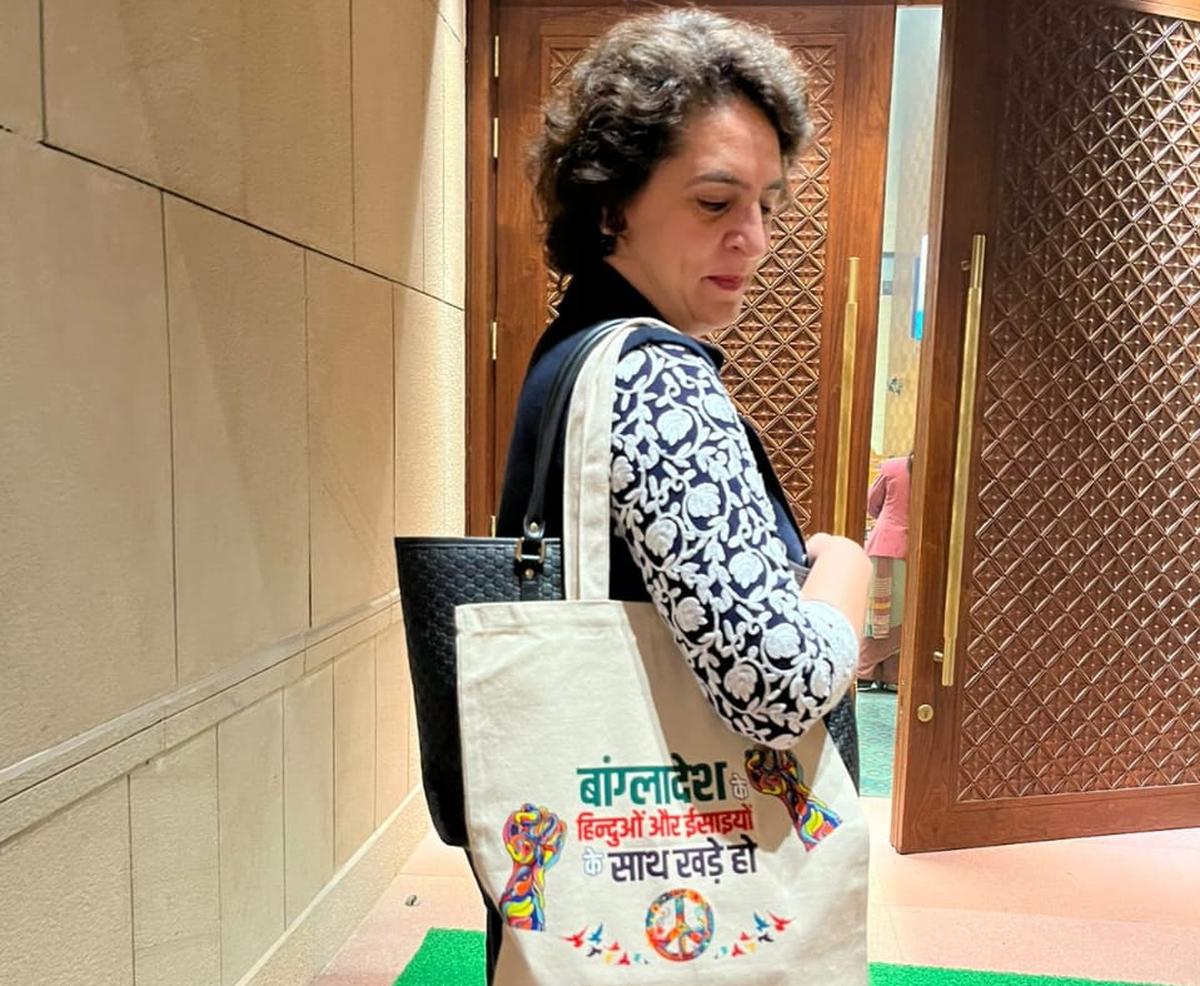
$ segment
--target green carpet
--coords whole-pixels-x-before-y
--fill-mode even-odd
[[[1151,986],[1151,984],[1138,984],[1068,978],[1050,977],[911,966],[871,964],[870,986]]]
[[[462,930],[430,929],[413,959],[396,981],[395,986],[484,986],[485,975],[484,936],[482,932]],[[882,964],[871,964],[871,986],[1147,986],[1151,985],[1087,980]]]
[[[479,931],[434,929],[428,931],[417,953],[396,981],[395,986],[485,986],[485,934]]]

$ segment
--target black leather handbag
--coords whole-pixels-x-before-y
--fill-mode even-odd
[[[433,824],[440,838],[449,845],[467,846],[458,708],[455,609],[463,604],[564,599],[561,540],[543,536],[545,492],[555,446],[564,426],[574,382],[588,356],[610,331],[625,323],[622,319],[591,327],[554,379],[539,425],[532,487],[521,538],[400,537],[395,539],[399,582],[418,728],[423,783]],[[848,694],[824,720],[857,788],[859,771],[856,724],[852,697]],[[802,584],[808,570],[797,569],[797,577]]]

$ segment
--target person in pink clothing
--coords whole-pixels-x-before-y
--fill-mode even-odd
[[[909,491],[912,453],[907,456],[888,458],[881,463],[879,473],[868,494],[868,513],[876,520],[864,547],[873,564],[869,595],[867,624],[860,651],[857,675],[860,688],[868,688],[874,685],[895,691],[897,684],[906,569]]]

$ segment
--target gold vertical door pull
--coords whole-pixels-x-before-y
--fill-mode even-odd
[[[848,261],[848,281],[843,326],[843,347],[838,426],[837,465],[835,492],[834,533],[857,538],[862,532],[850,532],[847,514],[851,460],[852,422],[856,347],[858,320],[858,290],[860,257],[850,257]]]
[[[973,237],[970,265],[970,279],[966,302],[962,364],[956,442],[952,512],[949,542],[944,616],[941,684],[948,687],[954,683],[963,573],[966,519],[975,414],[982,307],[984,266],[986,254],[986,236],[978,234]]]

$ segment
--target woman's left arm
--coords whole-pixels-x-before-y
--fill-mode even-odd
[[[653,345],[630,351],[619,363],[613,421],[612,504],[615,525],[641,571],[649,596],[666,622],[709,702],[731,729],[753,741],[783,749],[791,745],[844,695],[857,659],[858,637],[845,614],[830,602],[803,598],[792,574],[773,511],[745,433],[715,368],[702,357],[679,346]]]

